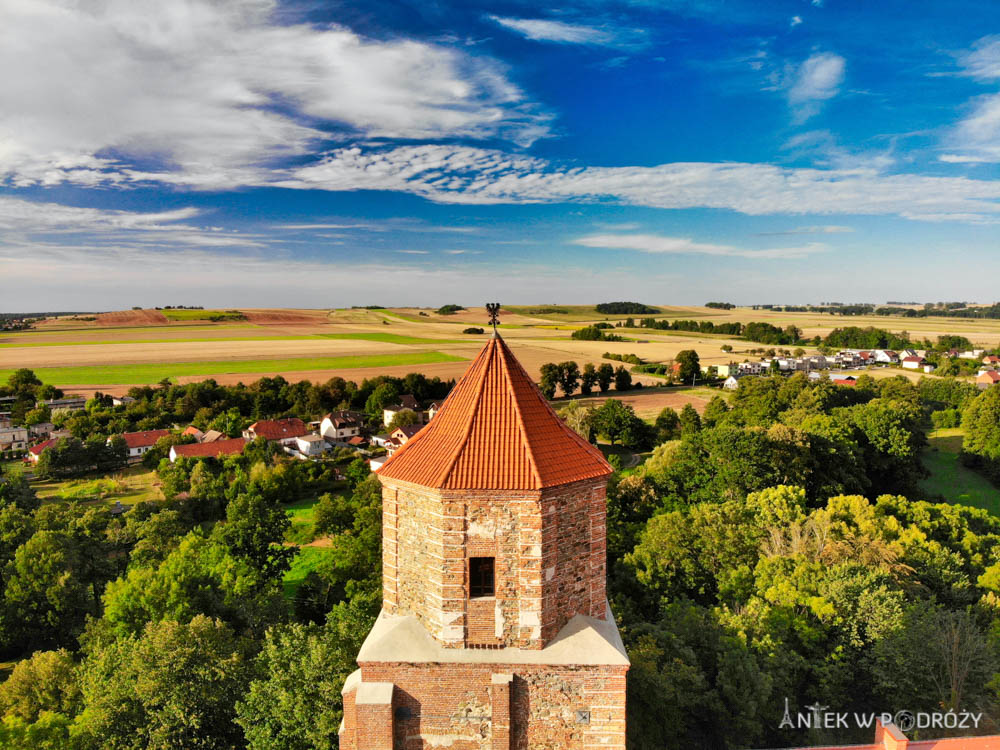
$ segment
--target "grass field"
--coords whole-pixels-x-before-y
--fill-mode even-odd
[[[323,334],[302,334],[296,335],[229,336],[209,337],[183,337],[166,339],[162,338],[154,339],[122,339],[63,341],[29,341],[9,343],[0,343],[0,348],[47,347],[72,346],[141,344],[218,342],[223,341],[273,341],[306,340],[314,339],[317,335],[321,337],[331,337]],[[429,339],[425,340],[416,340],[421,343],[430,342],[439,342],[440,340]],[[367,339],[379,341],[383,339]],[[365,339],[364,335],[357,338]]]
[[[928,437],[929,446],[922,455],[922,463],[932,475],[928,478],[919,483],[929,499],[944,497],[948,502],[963,504],[985,509],[996,515],[1000,515],[1000,490],[985,477],[960,464],[958,455],[961,449],[963,434],[961,428],[933,430]]]
[[[77,501],[78,502],[111,505],[118,500],[124,505],[131,505],[143,501],[163,500],[163,496],[156,484],[156,475],[153,470],[142,467],[132,467],[109,477],[40,481],[32,482],[32,487],[43,502]]]
[[[315,334],[319,337],[336,340],[359,340],[406,345],[423,345],[460,344],[477,341],[479,337],[470,334],[468,339],[447,339],[425,338],[388,333],[360,332],[356,333],[325,333]]]
[[[283,579],[283,587],[286,597],[293,598],[309,573],[319,567],[332,553],[329,547],[302,547],[298,549],[298,554],[293,558],[291,567]]]
[[[185,376],[210,376],[223,373],[254,374],[301,370],[370,368],[463,361],[462,357],[433,351],[396,354],[306,358],[207,361],[194,362],[150,363],[99,366],[37,368],[34,373],[45,383],[56,385],[100,385],[156,383],[164,379]],[[6,382],[14,370],[0,370],[0,382]]]
[[[179,309],[174,309],[170,310],[162,310],[163,315],[169,320],[183,321],[192,320],[209,320],[213,318],[218,318],[230,320],[243,320],[243,315],[239,311],[229,310],[201,310]]]

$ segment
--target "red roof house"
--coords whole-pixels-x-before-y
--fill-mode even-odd
[[[52,438],[28,448],[28,458],[32,463],[37,463],[43,451],[47,448],[55,444],[58,438]]]
[[[243,433],[243,437],[248,440],[263,437],[269,441],[285,442],[286,441],[293,442],[296,438],[309,434],[309,429],[300,418],[285,418],[277,420],[259,420],[248,427]]]
[[[137,461],[156,444],[158,440],[171,434],[170,430],[163,429],[161,430],[155,430],[126,433],[122,434],[127,446],[127,457],[129,461]]]
[[[173,446],[170,452],[171,463],[182,457],[191,458],[217,458],[221,456],[241,454],[248,442],[245,438],[235,438],[206,443],[198,443]]]

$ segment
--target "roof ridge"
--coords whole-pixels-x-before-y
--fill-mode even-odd
[[[440,474],[439,482],[443,483],[447,481],[467,444],[468,439],[477,420],[474,418],[469,420],[465,427],[464,434],[451,455]],[[478,414],[478,407],[480,406],[487,378],[484,376],[479,378],[478,387],[473,400],[473,415]],[[496,355],[496,347],[487,344],[488,354],[481,366],[482,370],[488,372],[491,359]]]
[[[506,383],[508,392],[514,405],[514,410],[520,430],[520,436],[528,454],[530,468],[539,489],[544,486],[538,466],[538,462],[525,425],[518,398],[515,392],[507,357],[501,357],[501,365],[506,376]],[[513,357],[513,355],[499,336],[493,340],[500,342],[499,346]]]

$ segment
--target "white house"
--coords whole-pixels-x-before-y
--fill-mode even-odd
[[[729,390],[736,390],[738,387],[738,378],[734,375],[730,375],[724,382],[722,388]]]
[[[904,357],[901,361],[901,364],[904,369],[918,370],[923,368],[925,362],[924,358],[913,355]]]
[[[122,434],[128,448],[127,457],[130,462],[135,462],[140,460],[142,456],[152,448],[160,438],[167,436],[171,434],[170,430],[163,429],[161,430],[156,430],[127,433]],[[108,438],[107,443],[110,444],[112,438]]]
[[[29,432],[27,428],[21,427],[5,427],[0,430],[0,451],[18,451],[26,448],[29,437]]]
[[[899,363],[899,356],[896,351],[891,350],[877,349],[872,352],[875,362],[889,364]]]
[[[309,457],[321,455],[326,451],[327,443],[322,435],[312,434],[298,437],[295,446],[298,453],[303,457]]]
[[[336,441],[346,441],[352,437],[361,435],[361,422],[354,417],[337,414],[328,414],[323,419],[320,425],[319,432],[323,437]]]
[[[383,423],[387,426],[391,423],[393,418],[399,413],[405,411],[409,411],[415,413],[418,417],[423,418],[419,403],[412,394],[405,394],[400,397],[399,403],[384,408],[383,413]]]

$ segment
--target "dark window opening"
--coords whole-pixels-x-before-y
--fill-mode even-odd
[[[494,578],[494,557],[475,557],[469,559],[470,597],[491,597],[495,595]]]

